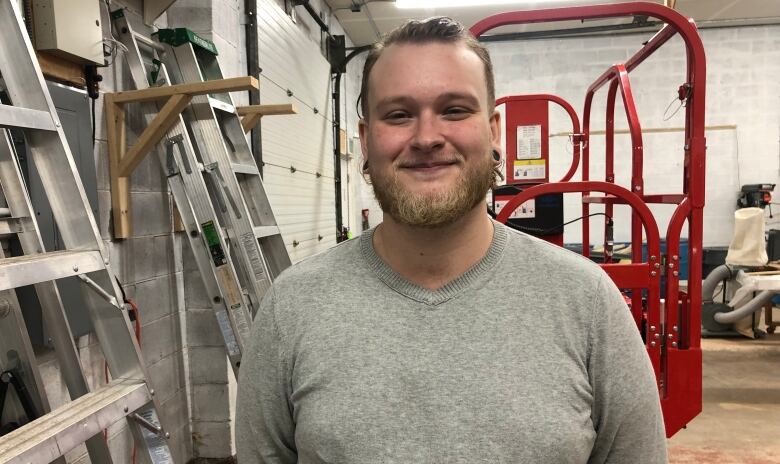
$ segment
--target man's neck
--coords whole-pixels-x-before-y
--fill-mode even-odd
[[[452,224],[438,228],[421,228],[409,226],[399,223],[386,215],[384,222],[377,227],[373,241],[376,252],[393,270],[411,282],[428,289],[433,290],[440,288],[461,275],[481,260],[487,252],[491,244],[493,236],[493,225],[486,213],[484,207],[480,204],[462,218]]]

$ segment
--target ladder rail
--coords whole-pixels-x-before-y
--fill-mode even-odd
[[[0,4],[0,31],[4,31],[4,42],[0,49],[0,68],[9,98],[14,106],[49,113],[57,131],[31,130],[25,132],[31,147],[31,156],[43,183],[47,186],[46,193],[63,241],[69,249],[88,249],[104,251],[102,242],[95,239],[100,236],[94,218],[90,214],[87,220],[67,213],[79,210],[88,202],[82,184],[66,181],[78,175],[72,155],[66,142],[62,126],[48,91],[42,91],[46,85],[26,30],[19,19],[15,2],[3,0]]]
[[[81,368],[78,352],[71,334],[70,325],[66,316],[58,288],[53,281],[35,284],[34,288],[40,304],[45,329],[51,340],[60,367],[60,371],[71,399],[78,398],[90,392],[87,380]],[[3,194],[13,217],[26,217],[32,224],[32,230],[26,230],[17,234],[22,250],[27,255],[39,254],[45,251],[28,192],[22,181],[22,173],[13,149],[13,144],[7,131],[0,129],[0,183],[3,189]],[[110,463],[111,459],[109,451],[101,433],[88,439],[86,444],[92,461]],[[45,392],[38,392],[37,396],[45,398]],[[43,411],[49,411],[49,405],[45,404]]]

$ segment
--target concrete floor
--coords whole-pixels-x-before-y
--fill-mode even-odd
[[[703,411],[685,428],[669,440],[669,463],[674,464],[712,463],[725,464],[780,464],[780,329],[779,332],[760,340],[741,338],[703,339]]]

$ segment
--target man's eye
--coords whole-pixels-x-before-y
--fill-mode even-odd
[[[444,115],[449,119],[462,119],[468,116],[472,112],[466,108],[462,107],[451,107],[444,110]]]
[[[410,117],[409,113],[402,111],[393,111],[395,112],[388,113],[385,117],[385,119],[390,120],[400,120],[407,119]]]

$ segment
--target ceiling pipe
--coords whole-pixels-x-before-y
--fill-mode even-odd
[[[320,27],[322,31],[329,35],[330,35],[329,27],[322,19],[317,12],[311,5],[309,0],[292,0],[293,6],[303,6],[310,15],[317,23]]]

